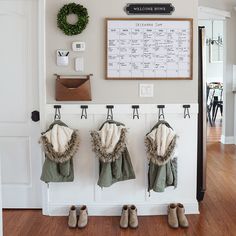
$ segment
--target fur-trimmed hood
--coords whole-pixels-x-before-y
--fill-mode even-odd
[[[152,163],[160,165],[164,165],[173,157],[175,148],[176,146],[176,142],[177,136],[171,127],[167,122],[163,121],[159,121],[154,127],[151,131],[151,132],[146,135],[145,142],[147,150],[148,158]]]
[[[113,121],[106,121],[99,130],[100,131],[91,131],[92,142],[93,150],[101,161],[104,162],[113,162],[119,158],[120,158],[126,147],[126,136],[127,130],[123,124]]]
[[[67,127],[63,122],[57,121],[52,124],[46,132],[42,134],[41,138],[42,146],[44,150],[46,156],[51,160],[57,163],[63,163],[69,160],[74,156],[78,149],[79,145],[79,137],[78,132],[77,130],[73,130]]]

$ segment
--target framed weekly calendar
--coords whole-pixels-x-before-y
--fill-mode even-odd
[[[175,19],[171,18],[167,19],[143,18],[108,18],[105,20],[106,26],[106,79],[115,80],[152,80],[156,79],[165,80],[169,80],[192,79],[193,67],[193,19]]]

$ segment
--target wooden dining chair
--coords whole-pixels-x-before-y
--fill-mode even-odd
[[[207,107],[206,105],[207,109],[207,119],[212,127],[213,125],[211,113],[213,105],[214,96],[215,92],[215,89],[211,88],[208,85],[207,87]]]
[[[220,96],[214,97],[213,105],[212,110],[213,108],[212,112],[213,116],[212,114],[212,121],[215,122],[219,109],[220,109],[221,117],[223,114],[223,89],[220,89]]]

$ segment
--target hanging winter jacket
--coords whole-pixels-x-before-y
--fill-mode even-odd
[[[131,161],[129,153],[126,146],[126,138],[127,130],[124,125],[124,124],[110,120],[108,120],[100,127],[99,131],[92,131],[91,133],[93,148],[93,150],[99,159],[99,176],[98,185],[101,187],[108,187],[117,182],[126,180],[135,179],[135,175]]]
[[[72,159],[78,149],[79,143],[79,139],[78,132],[69,128],[61,120],[57,120],[52,124],[51,124],[48,130],[44,133],[42,133],[41,140],[42,146],[45,153],[45,160],[42,171],[41,180],[47,183],[52,182],[72,182],[74,179],[73,161]]]
[[[159,121],[153,128],[150,133],[147,134],[145,140],[149,162],[148,180],[148,191],[152,190],[156,192],[164,192],[165,188],[169,186],[173,186],[177,187],[177,158],[173,155],[175,155],[175,151],[176,143],[177,136],[169,124],[165,121]]]

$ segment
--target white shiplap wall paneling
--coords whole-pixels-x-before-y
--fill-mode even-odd
[[[90,215],[120,215],[122,204],[136,204],[140,215],[155,215],[166,214],[166,206],[172,202],[181,202],[186,205],[186,213],[198,213],[198,204],[196,198],[196,177],[197,155],[197,124],[198,104],[191,104],[190,112],[191,118],[184,119],[184,113],[183,104],[165,104],[164,112],[166,119],[175,130],[179,136],[178,143],[178,188],[168,187],[164,193],[159,193],[151,192],[150,198],[147,189],[147,175],[148,165],[144,142],[145,134],[156,124],[158,113],[157,104],[141,104],[139,109],[140,119],[133,120],[132,115],[133,113],[132,104],[114,104],[114,108],[113,112],[115,120],[125,123],[128,130],[128,147],[137,179],[117,183],[108,188],[101,189],[97,184],[98,174],[98,161],[92,150],[89,131],[96,129],[105,121],[107,112],[106,104],[92,105],[88,105],[88,119],[81,119],[81,110],[80,105],[62,105],[61,111],[62,119],[65,123],[71,127],[79,130],[81,141],[79,150],[74,159],[75,180],[71,183],[51,183],[49,186],[49,196],[48,207],[50,215],[67,215],[69,207],[73,204],[78,205],[87,204],[88,206]],[[53,105],[46,105],[48,126],[53,121],[54,113]]]

